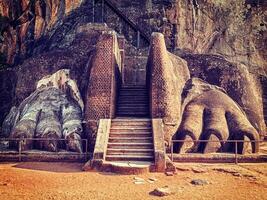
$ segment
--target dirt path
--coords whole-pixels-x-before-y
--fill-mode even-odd
[[[177,168],[181,168],[175,176],[168,176],[158,173],[151,173],[138,176],[146,180],[144,184],[137,185],[133,183],[134,175],[120,175],[108,173],[90,172],[85,172],[81,171],[82,164],[76,163],[47,163],[30,162],[26,163],[0,163],[0,199],[6,200],[31,199],[37,200],[40,199],[70,200],[81,199],[101,199],[123,200],[132,199],[136,200],[157,199],[177,199],[181,200],[200,199],[216,199],[230,200],[245,199],[262,200],[267,199],[266,193],[267,189],[267,164],[244,164],[240,166],[219,164],[213,165],[179,164]],[[174,194],[170,196],[162,197],[156,197],[148,194],[157,187],[162,187],[167,185]],[[190,183],[192,179],[200,179],[208,181],[209,184],[201,186],[195,186]],[[148,178],[155,178],[158,180],[153,183],[147,182]],[[195,173],[201,169],[202,173]]]

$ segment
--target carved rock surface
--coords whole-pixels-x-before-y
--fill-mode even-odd
[[[38,88],[28,97],[23,101],[17,109],[14,106],[10,113],[5,120],[3,128],[6,134],[10,130],[9,138],[29,138],[22,146],[23,150],[31,149],[35,147],[50,151],[57,151],[61,148],[66,147],[67,150],[78,152],[82,152],[82,146],[81,142],[82,132],[82,109],[83,103],[81,99],[75,99],[75,97],[80,97],[80,93],[77,89],[77,85],[74,80],[69,79],[69,70],[63,69],[48,77],[45,77],[37,83]],[[11,143],[11,147],[17,147],[17,142]],[[52,139],[68,139],[64,142]],[[33,138],[42,139],[37,141],[31,140]],[[72,82],[71,86],[68,82]],[[73,94],[77,94],[74,97]]]
[[[191,78],[184,72],[188,69],[187,65],[178,65],[178,63],[172,62],[171,56],[166,56],[168,51],[164,47],[164,39],[162,35],[158,34],[154,34],[152,38],[152,43],[150,49],[153,50],[149,57],[148,68],[152,69],[150,76],[150,88],[152,88],[152,105],[156,106],[155,112],[163,117],[164,125],[169,131],[164,134],[174,135],[174,138],[180,140],[188,139],[195,140],[215,140],[215,142],[202,143],[194,142],[187,143],[185,148],[181,148],[186,144],[182,143],[175,144],[175,151],[180,153],[182,149],[188,152],[233,151],[233,144],[227,142],[227,140],[235,139],[244,140],[246,136],[251,140],[252,152],[257,152],[259,149],[258,142],[253,141],[259,139],[259,133],[252,125],[243,109],[232,99],[227,94],[223,88],[213,85],[196,78]],[[158,83],[157,80],[159,80],[160,84],[171,88],[175,88],[175,93],[165,87],[155,87],[154,82]],[[225,77],[225,88],[230,87],[230,77]],[[165,76],[160,70],[173,70],[169,76]],[[243,142],[238,148],[239,153],[243,153]],[[170,119],[177,120],[171,124],[165,119]],[[181,80],[187,80],[187,82],[177,81],[177,76]],[[238,74],[241,73],[239,68],[235,68]],[[178,128],[177,132],[173,131],[175,126]],[[216,140],[226,140],[219,143]],[[247,90],[246,85],[242,89]],[[251,100],[256,96],[250,96]],[[177,100],[175,105],[173,100]],[[152,106],[152,116],[154,111]],[[257,112],[258,116],[262,113]],[[169,139],[168,135],[165,139]],[[160,95],[160,98],[156,98]]]
[[[259,135],[255,128],[250,123],[241,107],[236,103],[221,89],[204,82],[199,79],[194,78],[189,80],[183,91],[185,97],[183,101],[183,117],[175,138],[182,141],[186,136],[190,136],[194,140],[209,140],[210,142],[195,143],[187,152],[218,152],[233,151],[234,143],[227,143],[227,140],[243,140],[246,135],[251,141],[259,140]],[[252,146],[252,152],[254,153],[258,151],[259,147],[257,142],[251,142]],[[238,149],[239,153],[243,153],[243,143],[241,143]],[[176,151],[180,152],[180,148],[183,143],[178,143]],[[217,142],[220,140],[224,140],[226,142]]]
[[[20,60],[25,58],[32,54],[34,45],[37,45],[39,39],[42,39],[53,33],[56,28],[61,25],[64,18],[69,16],[71,12],[78,8],[82,4],[83,0],[55,0],[51,1],[47,0],[42,0],[34,1],[24,0],[12,1],[8,0],[4,0],[0,2],[0,14],[2,18],[6,25],[3,28],[3,36],[1,39],[0,48],[0,52],[6,56],[6,63],[11,64],[18,63]]]
[[[224,89],[230,97],[238,103],[242,108],[245,112],[248,118],[252,124],[262,136],[266,133],[266,125],[264,121],[264,116],[263,109],[264,105],[263,98],[263,92],[264,88],[262,88],[259,79],[256,75],[250,73],[245,65],[242,64],[232,63],[226,60],[220,56],[201,54],[184,54],[180,56],[187,61],[191,76],[199,78],[211,84],[216,85]]]

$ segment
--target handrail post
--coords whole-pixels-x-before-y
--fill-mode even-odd
[[[18,148],[19,152],[19,161],[20,163],[22,159],[21,158],[22,143],[22,140],[20,138],[19,141],[19,150]]]
[[[92,3],[92,21],[94,24],[95,20],[95,0],[93,0]]]
[[[104,23],[104,0],[102,0],[101,3],[101,13],[102,23]]]
[[[86,148],[85,146],[85,151],[86,155],[85,156],[85,160],[89,159],[88,158],[88,140],[86,138],[85,142]]]
[[[237,151],[237,141],[235,139],[235,164],[238,164]]]
[[[171,141],[171,160],[173,163],[173,141]]]
[[[140,46],[140,31],[138,29],[137,34],[137,48],[141,47]]]

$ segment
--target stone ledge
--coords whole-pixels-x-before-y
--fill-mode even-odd
[[[173,154],[173,162],[187,162],[206,163],[235,163],[235,154],[213,153],[215,154]],[[253,154],[249,155],[238,155],[237,158],[238,163],[254,163],[267,162],[267,155],[265,154]],[[171,160],[171,154],[168,154],[168,155]]]
[[[155,171],[160,172],[164,172],[166,167],[165,154],[164,133],[163,135],[163,132],[162,119],[152,119],[153,138],[154,147],[155,165]]]
[[[101,160],[90,160],[84,165],[83,170],[86,171],[96,170],[102,172],[108,172],[121,174],[126,175],[134,175],[146,173],[151,172],[155,172],[154,169],[153,163],[147,162],[109,162]]]
[[[84,154],[81,154],[73,152],[60,152],[54,153],[56,152],[38,151],[29,151],[23,152],[20,156],[18,152],[14,151],[9,151],[5,152],[1,152],[0,155],[0,162],[15,161],[28,161],[47,162],[83,162],[87,161],[92,155],[89,152],[88,155]]]
[[[100,119],[99,123],[99,127],[98,128],[96,142],[95,147],[93,155],[93,159],[101,159],[105,160],[105,153],[106,155],[108,141],[110,128],[111,124],[111,119]]]

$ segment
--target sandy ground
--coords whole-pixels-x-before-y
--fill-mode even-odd
[[[97,199],[127,200],[128,199],[140,200],[155,199],[176,199],[183,200],[206,199],[218,199],[230,200],[245,199],[262,200],[267,199],[267,163],[261,164],[244,164],[240,165],[224,164],[176,164],[179,169],[176,175],[172,176],[167,176],[161,173],[150,173],[137,176],[146,180],[145,183],[140,185],[134,184],[134,175],[121,175],[109,173],[91,172],[83,172],[81,169],[83,164],[77,163],[56,163],[28,162],[26,163],[0,163],[0,199],[5,200],[32,199],[36,200],[41,199],[46,199],[65,200],[86,199],[90,200]],[[153,190],[158,187],[163,187],[167,185],[174,194],[164,197],[156,197],[149,194]],[[190,183],[192,179],[200,179],[208,181],[209,184],[201,186],[195,186]],[[158,179],[153,183],[146,181],[150,178]],[[200,173],[193,172],[202,170]]]

